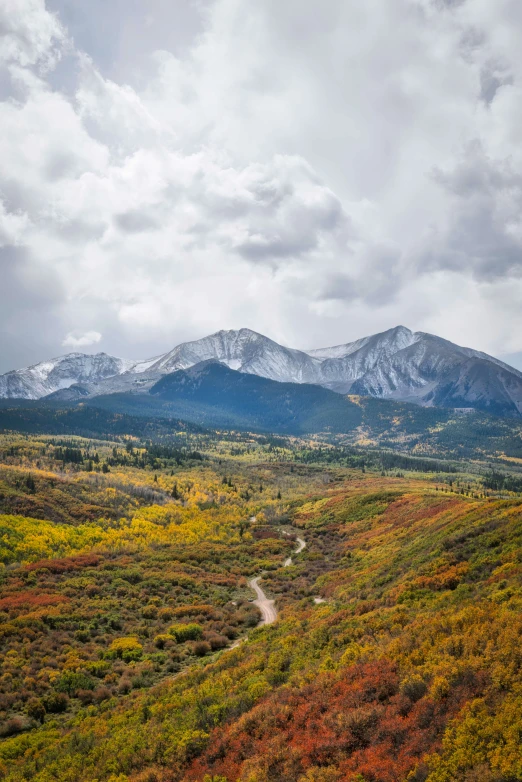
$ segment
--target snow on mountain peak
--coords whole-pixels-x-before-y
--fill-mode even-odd
[[[354,354],[370,344],[375,348],[382,351],[395,352],[404,348],[418,340],[419,334],[414,333],[404,326],[398,326],[384,332],[371,336],[361,338],[353,342],[330,347],[310,350],[306,351],[309,355],[323,360],[344,358]]]
[[[432,404],[438,387],[448,383],[448,377],[457,378],[457,372],[470,373],[477,362],[484,362],[506,373],[506,387],[513,385],[522,400],[522,373],[479,351],[461,347],[439,337],[398,326],[386,331],[337,346],[305,351],[285,347],[251,329],[221,330],[203,338],[179,344],[167,353],[141,361],[123,360],[103,353],[93,354],[72,353],[0,376],[0,397],[35,399],[78,385],[82,396],[93,396],[121,391],[145,393],[161,376],[208,361],[217,361],[234,370],[283,382],[318,384],[342,393],[356,393]],[[454,388],[465,388],[465,381],[459,375]],[[522,408],[517,398],[513,400],[514,409]]]
[[[33,365],[25,369],[15,370],[0,376],[0,397],[7,398],[14,398],[37,399],[61,389],[69,388],[73,384],[83,382],[95,382],[124,373],[130,369],[135,362],[110,356],[105,353],[91,354],[84,354],[75,352]]]

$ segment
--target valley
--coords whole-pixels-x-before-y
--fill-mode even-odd
[[[267,597],[259,583],[262,579],[262,576],[258,576],[249,581],[249,586],[256,592],[256,599],[252,602],[260,609],[262,617],[259,625],[270,624],[276,621],[277,617],[277,610],[275,607],[275,601]],[[296,541],[297,545],[292,556],[287,557],[284,561],[283,567],[288,567],[292,565],[293,561],[293,557],[300,553],[306,547],[306,543],[302,538],[296,537]]]
[[[210,0],[0,0],[0,782],[522,782],[522,285],[521,2],[474,0],[331,0],[327,2]]]
[[[452,782],[456,763],[463,779],[512,780],[522,761],[512,730],[519,699],[519,621],[522,580],[519,558],[522,505],[522,484],[500,482],[485,464],[409,456],[327,444],[311,439],[189,429],[180,422],[176,433],[148,427],[148,436],[119,432],[108,437],[45,433],[0,435],[0,638],[0,777],[7,781],[107,782],[315,781]]]

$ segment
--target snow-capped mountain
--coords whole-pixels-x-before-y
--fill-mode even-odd
[[[104,353],[100,353],[93,355],[78,353],[71,353],[63,356],[39,363],[27,368],[8,372],[0,376],[0,398],[12,398],[37,399],[48,395],[61,389],[65,389],[76,383],[93,383],[124,373],[133,366],[135,362],[110,356]]]
[[[369,362],[375,362],[380,356],[394,353],[412,344],[418,340],[421,334],[412,332],[403,326],[398,326],[384,332],[362,338],[353,342],[332,347],[308,350],[307,354],[322,360],[346,358],[356,353],[368,356]]]
[[[381,355],[377,361],[356,379],[349,388],[349,393],[414,402],[427,406],[438,404],[435,400],[441,397],[441,389],[451,382],[456,370],[459,370],[460,383],[466,385],[466,376],[473,372],[478,363],[487,365],[507,373],[513,380],[514,386],[520,386],[522,392],[522,373],[497,359],[481,352],[459,346],[431,334],[410,332],[412,338],[409,343],[395,351],[389,351]],[[488,409],[487,396],[483,396],[480,404],[467,398],[464,392],[460,403],[448,404],[443,406],[466,407],[480,407]],[[505,412],[522,413],[522,406],[519,400],[522,395],[516,392],[506,407]],[[496,394],[492,393],[491,405],[496,401]],[[344,390],[338,386],[333,389],[340,391]],[[351,359],[356,359],[357,353]]]
[[[423,332],[413,332],[402,325],[384,332],[334,347],[302,351],[285,347],[262,335],[248,329],[221,331],[201,339],[181,344],[165,354],[142,361],[131,361],[114,358],[102,353],[94,356],[74,354],[0,376],[0,397],[19,397],[35,399],[52,394],[55,399],[71,400],[120,392],[147,393],[162,376],[208,361],[218,361],[231,369],[281,382],[318,384],[343,394],[359,394],[412,402],[425,406],[474,407],[504,414],[522,414],[522,373],[491,356]]]
[[[455,367],[444,376],[444,382],[437,384],[429,400],[434,406],[447,407],[470,407],[487,410],[497,415],[513,414],[513,407],[522,413],[522,383],[520,377],[501,364],[480,358],[471,358],[466,362]]]
[[[343,345],[308,352],[316,358],[322,357],[321,370],[321,384],[341,393],[349,393],[354,382],[387,361],[393,356],[418,341],[421,335],[414,333],[402,326]]]
[[[282,382],[310,383],[319,382],[321,361],[301,351],[284,347],[264,336],[248,329],[244,328],[239,330],[220,331],[202,339],[182,344],[160,358],[150,366],[149,371],[164,374],[193,366],[198,363],[211,359],[217,360],[231,368],[243,372],[257,375]]]

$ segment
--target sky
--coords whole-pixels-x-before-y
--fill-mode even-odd
[[[522,367],[522,3],[517,0],[265,0],[2,0],[0,7],[0,372],[73,351],[99,352],[135,359],[159,354],[182,342],[224,329],[248,327],[300,349],[344,343],[400,324],[488,352]]]

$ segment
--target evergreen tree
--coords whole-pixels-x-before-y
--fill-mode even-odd
[[[26,484],[27,488],[30,493],[35,493],[36,489],[36,485],[33,476],[29,473],[26,480]]]

